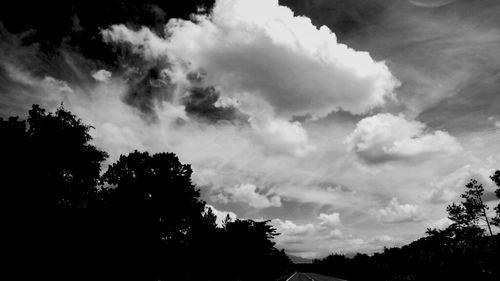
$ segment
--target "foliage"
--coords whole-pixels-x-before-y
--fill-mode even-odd
[[[5,252],[9,258],[8,267],[21,279],[83,280],[272,280],[290,269],[290,261],[284,252],[276,249],[272,240],[277,233],[268,221],[235,220],[226,219],[223,227],[217,227],[214,214],[199,197],[200,193],[191,180],[191,165],[182,164],[174,153],[151,154],[137,151],[121,156],[101,177],[101,166],[108,155],[90,144],[92,139],[88,131],[92,128],[61,107],[54,113],[49,113],[34,104],[27,122],[13,117],[6,120],[0,119],[1,170],[4,181],[4,203],[11,211],[6,213],[5,226],[9,246]],[[230,269],[223,268],[224,264],[231,265]]]
[[[499,197],[500,199],[500,171],[497,170],[490,178],[494,181],[498,188],[496,189],[495,193],[498,199]],[[492,220],[494,225],[499,226],[500,226],[500,203],[495,207],[496,215]]]

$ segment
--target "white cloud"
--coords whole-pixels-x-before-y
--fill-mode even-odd
[[[298,224],[290,220],[272,219],[271,224],[276,227],[277,231],[280,235],[275,238],[278,247],[287,249],[287,252],[306,258],[314,258],[328,253],[328,246],[324,246],[333,243],[350,243],[345,238],[343,232],[337,227],[340,227],[339,213],[326,214],[322,213],[317,218],[319,219],[319,223],[315,224],[311,223],[303,224]]]
[[[262,194],[260,190],[255,185],[251,184],[242,184],[229,187],[225,187],[215,195],[211,196],[212,200],[223,203],[236,202],[245,203],[252,207],[259,209],[271,207],[281,207],[281,198],[277,195],[269,194]]]
[[[421,220],[421,214],[418,206],[409,204],[400,204],[397,198],[393,197],[390,201],[387,207],[378,210],[376,214],[379,220],[384,223],[399,223],[406,222],[417,221]]]
[[[314,225],[310,223],[302,225],[298,225],[293,222],[289,220],[274,219],[270,222],[276,227],[278,233],[279,233],[284,237],[303,237],[309,235],[313,233],[315,229]]]
[[[108,82],[111,78],[112,77],[112,73],[104,69],[100,69],[102,70],[94,71],[91,74],[91,75],[96,81],[103,82]]]
[[[306,131],[299,122],[290,122],[277,118],[251,118],[249,121],[255,132],[256,140],[263,144],[268,148],[274,151],[286,153],[290,153],[297,156],[303,156],[316,149],[309,142],[308,136]]]
[[[436,204],[445,203],[450,203],[455,200],[459,199],[459,195],[465,191],[465,186],[471,179],[475,179],[483,185],[486,192],[494,192],[493,182],[489,178],[495,169],[495,167],[487,165],[484,162],[483,165],[465,165],[450,173],[445,175],[438,180],[433,181],[431,184],[432,189],[428,191],[423,192],[423,196],[428,202]]]
[[[439,229],[441,230],[446,228],[453,223],[449,218],[446,217],[432,222],[429,226],[430,228],[434,229]]]
[[[367,163],[374,164],[397,160],[409,160],[417,158],[428,157],[438,154],[452,155],[462,151],[462,147],[456,139],[447,133],[442,131],[428,132],[425,124],[417,121],[405,119],[402,115],[397,116],[387,113],[383,113],[368,117],[359,121],[353,133],[347,138],[345,142],[350,150]]]
[[[319,219],[321,220],[320,226],[326,228],[337,228],[341,227],[341,222],[339,213],[334,213],[328,214],[322,213],[319,215]]]
[[[393,237],[386,235],[381,235],[376,237],[375,237],[370,240],[371,243],[378,244],[383,244],[388,242],[392,242],[394,239]]]
[[[429,202],[434,203],[445,203],[450,202],[457,198],[457,197],[459,193],[455,190],[445,187],[437,187],[428,192],[424,192],[424,196]]]
[[[398,82],[391,74],[384,62],[375,62],[367,52],[356,51],[338,42],[336,36],[325,26],[318,28],[312,24],[310,18],[295,16],[289,8],[279,5],[277,0],[218,0],[210,16],[197,16],[195,21],[171,20],[166,27],[167,38],[160,38],[145,27],[135,32],[122,25],[116,25],[103,32],[106,41],[125,42],[130,43],[135,51],[141,53],[148,59],[166,55],[170,60],[186,62],[193,69],[206,71],[206,83],[221,88],[224,95],[232,96],[249,93],[259,97],[272,106],[276,113],[287,116],[308,113],[323,115],[339,107],[357,113],[364,112],[383,103],[392,93]]]
[[[130,29],[123,25],[113,25],[108,29],[101,31],[105,42],[120,42],[129,44],[134,52],[141,54],[147,59],[152,59],[166,56],[166,52],[168,49],[168,44],[163,39],[152,33],[150,29],[143,27],[136,31]]]
[[[222,226],[223,222],[226,218],[228,215],[232,221],[236,220],[237,216],[235,213],[228,211],[221,211],[216,209],[212,206],[207,204],[206,207],[207,208],[211,209],[213,213],[216,217],[216,222],[219,227]]]

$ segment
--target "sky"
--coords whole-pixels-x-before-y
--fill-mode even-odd
[[[45,17],[21,7],[0,19],[0,116],[24,116],[34,102],[52,111],[61,104],[94,127],[91,133],[97,146],[109,152],[108,164],[134,149],[151,152],[170,151],[194,168],[193,180],[201,191],[201,196],[221,219],[228,214],[233,218],[269,220],[281,234],[276,240],[277,246],[290,254],[306,258],[320,258],[332,253],[376,252],[386,247],[401,246],[424,236],[427,228],[444,228],[450,223],[445,210],[449,203],[458,202],[468,180],[474,177],[485,186],[485,199],[490,206],[497,204],[490,175],[499,168],[500,98],[500,0],[218,0],[201,7],[201,1],[193,1],[189,11],[177,10],[159,1],[143,4],[109,1],[101,7],[70,6],[63,12]],[[116,9],[111,20],[102,20]]]

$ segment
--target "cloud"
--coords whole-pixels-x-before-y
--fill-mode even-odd
[[[329,214],[321,213],[318,217],[320,221],[319,226],[318,224],[317,230],[318,234],[325,235],[326,235],[326,239],[334,239],[334,240],[343,238],[343,233],[340,228],[342,227],[342,226],[339,213],[333,213]]]
[[[252,207],[259,209],[273,207],[281,207],[281,198],[277,195],[268,193],[263,195],[256,185],[250,184],[235,185],[237,186],[227,187],[223,188],[221,191],[217,191],[216,194],[211,196],[212,200],[216,202],[226,203],[230,202],[234,202],[245,203]]]
[[[428,192],[426,192],[424,196],[429,202],[434,203],[443,203],[450,202],[457,198],[457,197],[459,193],[456,191],[452,189],[444,187],[437,187]]]
[[[298,224],[290,220],[272,219],[271,224],[276,227],[277,231],[280,235],[275,238],[278,247],[283,247],[287,249],[287,251],[302,257],[316,257],[320,254],[326,254],[325,250],[315,249],[312,252],[313,248],[320,247],[332,242],[341,243],[349,243],[340,228],[342,227],[339,215],[339,213],[334,213],[328,214],[322,213],[317,216],[318,223]],[[312,243],[316,244],[313,246],[310,244]]]
[[[429,132],[425,124],[414,120],[407,120],[401,115],[397,116],[387,113],[382,113],[369,117],[365,118],[359,121],[354,132],[347,137],[345,142],[348,146],[348,149],[355,154],[366,163],[371,164],[375,164],[399,160],[407,160],[425,158],[438,154],[451,155],[463,151],[460,143],[453,137],[446,132],[440,131]]]
[[[289,220],[274,219],[273,221],[272,219],[272,224],[276,227],[277,231],[281,235],[285,237],[307,237],[305,236],[310,235],[314,232],[315,228],[314,225],[310,223],[302,225],[298,225],[293,222]]]
[[[132,49],[133,52],[143,55],[146,59],[151,60],[160,57],[166,57],[168,45],[164,40],[152,32],[149,28],[145,27],[135,31],[128,28],[124,25],[114,25],[107,29],[102,31],[102,35],[105,42],[109,43],[114,42],[119,42],[128,44]]]
[[[439,229],[441,230],[446,228],[452,224],[454,222],[449,219],[450,218],[445,217],[438,220],[434,221],[433,222],[429,224],[429,228],[435,229]]]
[[[207,204],[206,207],[207,209],[211,209],[211,210],[216,217],[216,223],[220,228],[223,224],[224,219],[225,220],[228,215],[232,221],[236,220],[237,216],[235,213],[228,211],[221,211],[216,209],[212,206]]]
[[[390,201],[387,207],[378,210],[376,214],[380,222],[387,223],[394,223],[413,222],[421,220],[421,214],[418,206],[409,204],[400,204],[397,198],[393,197]]]
[[[341,225],[340,217],[339,213],[334,213],[328,214],[322,213],[319,215],[319,219],[321,220],[320,226],[324,228],[339,228]]]
[[[336,36],[325,26],[318,28],[312,24],[309,18],[295,16],[289,8],[279,5],[277,0],[218,0],[210,15],[197,15],[193,21],[170,20],[166,27],[167,38],[159,37],[146,28],[134,31],[122,25],[116,25],[102,32],[106,41],[125,42],[131,45],[134,51],[149,59],[167,56],[171,61],[182,62],[195,70],[203,70],[206,74],[206,83],[223,89],[223,94],[231,96],[249,93],[259,97],[272,106],[276,113],[289,117],[294,114],[305,114],[324,115],[340,107],[355,113],[360,113],[383,104],[387,98],[391,97],[399,82],[393,76],[384,62],[375,62],[367,52],[356,51],[338,42]]]
[[[272,150],[279,152],[288,153],[289,151],[292,155],[303,156],[316,149],[309,141],[308,136],[306,131],[299,122],[291,122],[278,118],[266,118],[258,117],[256,118],[250,118],[249,121],[251,126],[255,132],[256,140]]]
[[[112,77],[112,73],[104,69],[100,69],[102,70],[94,71],[91,74],[91,75],[96,81],[103,82],[108,82],[111,78]]]
[[[277,229],[277,230],[281,235],[279,241],[281,243],[291,243],[295,244],[300,243],[302,239],[311,240],[311,237],[315,237],[315,241],[324,240],[335,240],[343,238],[343,234],[341,230],[342,225],[339,213],[332,213],[330,214],[320,213],[318,217],[319,223],[315,224],[310,223],[306,224],[297,224],[289,220],[273,219],[272,223]]]
[[[381,234],[364,238],[350,234],[344,234],[340,227],[342,227],[338,213],[334,213],[328,214],[322,213],[317,217],[317,223],[312,223],[300,224],[290,220],[272,219],[271,223],[277,230],[280,235],[275,238],[278,248],[285,248],[287,252],[305,258],[321,258],[332,253],[343,253],[366,252],[370,253],[381,250],[385,247],[401,246],[406,242],[403,238]],[[346,232],[350,229],[343,227]]]
[[[459,195],[465,191],[465,186],[471,179],[475,179],[485,187],[485,195],[493,194],[495,188],[493,183],[489,177],[495,169],[494,165],[489,165],[483,162],[482,165],[472,165],[468,164],[457,169],[435,181],[430,184],[432,188],[431,190],[423,192],[423,197],[429,202],[435,204],[450,203],[455,200],[459,199]]]
[[[382,235],[375,237],[369,241],[375,244],[385,244],[385,243],[394,241],[394,238],[388,235]]]

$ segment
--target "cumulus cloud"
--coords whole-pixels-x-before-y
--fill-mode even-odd
[[[475,179],[485,187],[485,195],[492,194],[495,188],[493,183],[489,177],[495,169],[493,166],[485,165],[480,166],[468,164],[457,169],[437,180],[433,181],[430,185],[433,189],[423,192],[423,197],[429,202],[435,204],[450,203],[455,200],[459,199],[459,195],[465,191],[465,187],[470,179]]]
[[[278,243],[290,243],[297,244],[304,239],[311,240],[311,237],[315,237],[316,240],[335,240],[340,239],[344,236],[341,230],[342,226],[339,213],[334,213],[328,214],[324,213],[320,213],[318,217],[319,223],[315,224],[310,223],[306,224],[297,224],[289,220],[273,219],[272,223],[277,229],[280,234],[281,232],[280,238],[278,238]]]
[[[93,71],[91,74],[91,75],[96,81],[103,82],[107,82],[111,79],[112,75],[112,73],[104,69],[100,69],[102,70]]]
[[[393,197],[390,201],[387,207],[378,210],[376,214],[379,220],[384,223],[397,223],[417,221],[421,220],[421,213],[418,206],[409,204],[400,204],[397,198]]]
[[[325,26],[318,28],[312,24],[310,18],[295,16],[289,8],[279,5],[277,0],[218,0],[210,15],[197,15],[193,21],[170,20],[166,27],[166,38],[159,37],[146,28],[134,31],[122,25],[116,25],[103,32],[106,41],[125,42],[131,45],[134,51],[142,54],[147,58],[167,57],[171,60],[183,62],[193,69],[202,70],[207,73],[205,82],[224,89],[223,94],[231,96],[246,93],[258,96],[271,105],[276,112],[286,116],[309,113],[317,115],[324,115],[340,107],[355,113],[364,112],[376,106],[381,105],[390,97],[398,83],[384,63],[374,61],[367,52],[356,51],[338,42],[334,33]]]
[[[272,223],[276,228],[278,233],[279,233],[283,236],[288,238],[291,237],[304,237],[313,233],[315,229],[314,225],[310,223],[308,224],[299,225],[289,220],[274,219],[273,221],[272,219]]]
[[[273,207],[281,207],[281,199],[278,195],[272,194],[263,194],[261,190],[256,186],[252,184],[243,184],[234,186],[223,188],[224,189],[211,197],[213,201],[224,203],[232,202],[236,202],[245,203],[252,207],[259,209]]]
[[[221,94],[218,105],[224,105],[228,101],[238,100],[238,109],[251,117],[250,122],[256,140],[265,146],[268,151],[303,156],[315,150],[315,145],[310,143],[307,131],[297,122],[287,121],[291,116],[304,114],[323,115],[340,108],[356,113],[364,112],[383,103],[393,95],[393,90],[399,83],[391,74],[384,62],[375,62],[367,52],[356,51],[338,42],[335,34],[326,27],[316,28],[309,18],[295,16],[289,8],[279,5],[277,0],[238,0],[234,1],[218,0],[209,15],[194,15],[191,21],[173,19],[165,26],[165,35],[155,34],[145,26],[135,31],[123,25],[114,25],[102,32],[105,41],[129,45],[133,52],[141,55],[147,60],[165,60],[167,69],[162,72],[170,76],[170,81],[189,82],[178,77],[185,77],[194,72],[202,74],[196,83],[216,87]]]
[[[321,247],[320,245],[328,244],[333,242],[350,243],[341,230],[341,223],[339,213],[334,213],[328,214],[322,213],[317,217],[318,223],[298,224],[290,220],[272,219],[271,223],[277,230],[277,232],[281,234],[275,238],[277,245],[296,255],[306,258],[317,257],[319,253],[326,254],[326,248],[321,249],[315,249],[311,251],[314,248]],[[316,245],[311,245],[312,242]]]
[[[310,142],[306,131],[299,122],[289,122],[285,120],[277,118],[250,118],[249,122],[254,130],[256,138],[258,141],[274,151],[286,153],[290,152],[293,155],[302,156],[314,150],[315,148]]]
[[[283,247],[289,253],[306,258],[320,258],[333,252],[337,253],[370,252],[378,251],[385,247],[399,246],[405,243],[404,239],[387,235],[377,235],[370,237],[363,238],[350,234],[344,234],[340,227],[344,230],[349,230],[341,224],[339,213],[332,213],[330,214],[320,213],[315,223],[300,224],[290,220],[273,219],[271,223],[277,230],[281,234],[275,238],[278,247]]]
[[[342,226],[339,213],[333,213],[329,214],[321,213],[318,217],[320,221],[319,226],[318,224],[317,232],[323,235],[326,235],[326,239],[340,239],[343,237],[343,233],[340,228],[342,227]]]
[[[322,213],[319,215],[319,219],[321,220],[320,226],[324,228],[337,228],[341,226],[340,214],[338,213],[334,213],[328,214]]]
[[[397,116],[387,113],[382,113],[369,117],[365,118],[359,121],[353,133],[348,136],[345,142],[348,146],[348,149],[356,154],[360,159],[369,164],[375,164],[398,160],[409,160],[417,158],[423,158],[438,154],[452,155],[460,152],[462,148],[459,142],[452,136],[446,132],[440,131],[429,132],[425,124],[414,120],[408,120],[402,115]]]

